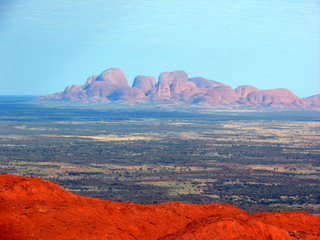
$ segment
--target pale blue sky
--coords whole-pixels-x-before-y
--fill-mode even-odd
[[[90,75],[97,75],[108,68],[115,67],[121,69],[126,75],[130,86],[136,75],[144,75],[158,77],[162,71],[185,70],[190,78],[199,76],[225,83],[235,88],[240,85],[252,85],[260,89],[287,88],[300,97],[306,97],[320,93],[320,0],[314,0],[145,0],[105,0],[0,0],[0,95],[42,95],[62,91],[68,86],[74,84],[82,85]]]

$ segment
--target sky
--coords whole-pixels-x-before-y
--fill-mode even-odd
[[[0,0],[0,95],[44,95],[62,91],[73,84],[83,85],[89,76],[98,75],[103,71],[113,67],[121,69],[125,74],[131,86],[136,76],[142,75],[158,77],[164,71],[184,70],[190,77],[202,77],[220,82],[235,88],[241,85],[251,85],[261,89],[287,88],[300,97],[306,97],[320,93],[320,0],[138,0]]]

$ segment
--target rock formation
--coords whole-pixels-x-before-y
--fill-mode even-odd
[[[122,100],[127,101],[132,101],[140,99],[142,99],[145,97],[145,93],[140,88],[134,87],[129,87],[125,88],[121,88],[117,89],[110,94],[108,95],[108,99],[112,101]]]
[[[208,88],[223,87],[227,86],[227,85],[211,80],[206,79],[201,77],[194,77],[196,78],[191,78],[188,80],[194,83],[195,83],[198,88]]]
[[[254,91],[249,93],[246,97],[247,101],[248,101],[253,104],[259,104],[263,106],[267,106],[274,105],[278,106],[282,105],[286,106],[287,105],[293,105],[298,107],[301,106],[306,105],[303,101],[303,100],[298,97],[292,93],[292,92],[287,89],[271,89],[273,90],[268,90]]]
[[[263,107],[286,108],[320,108],[320,97],[317,95],[307,98],[302,99],[295,95],[287,89],[280,89],[260,90],[256,87],[245,85],[233,89],[229,86],[219,82],[199,77],[188,78],[187,72],[182,71],[164,72],[159,75],[157,83],[155,78],[141,75],[134,79],[132,87],[129,86],[125,75],[120,69],[112,68],[103,72],[99,75],[89,77],[84,85],[73,85],[63,90],[65,91],[37,98],[40,100],[98,102],[121,101],[137,103],[146,103],[150,102],[159,103],[191,104],[202,103],[213,106],[235,108],[259,108]]]
[[[154,77],[150,77],[139,75],[134,80],[132,87],[136,87],[141,89],[144,93],[146,93],[156,86],[156,79]]]
[[[320,94],[315,95],[311,96],[307,98],[302,99],[304,100],[304,102],[308,103],[311,107],[318,108],[320,108]]]
[[[39,100],[51,100],[84,101],[107,101],[118,100],[117,96],[121,96],[119,92],[112,95],[110,100],[108,97],[109,95],[120,89],[125,89],[129,88],[128,82],[124,73],[120,70],[116,68],[111,68],[105,71],[104,71],[98,76],[93,76],[89,77],[84,85],[72,85],[71,87],[67,87],[63,92],[56,93],[39,98]],[[138,94],[132,94],[136,90],[128,91],[131,95],[135,96]],[[123,100],[129,100],[126,96]]]
[[[95,239],[129,240],[133,239],[146,240],[200,239],[205,240],[209,239],[230,240],[234,239],[241,240],[247,239],[266,240],[320,239],[320,217],[302,212],[270,212],[251,214],[245,212],[232,205],[222,204],[209,204],[165,203],[150,205],[146,205],[124,202],[115,202],[111,201],[79,196],[68,192],[51,182],[33,177],[24,177],[0,173],[0,239],[13,240],[62,239],[84,239],[88,240]]]
[[[246,99],[248,94],[252,92],[259,92],[259,89],[255,87],[247,85],[243,85],[238,87],[235,89],[235,91],[238,95],[240,98],[241,99]]]

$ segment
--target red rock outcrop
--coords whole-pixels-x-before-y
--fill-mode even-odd
[[[153,77],[149,77],[141,75],[138,75],[134,80],[132,87],[136,87],[141,89],[144,93],[146,93],[151,90],[151,89],[155,87],[156,83],[156,79]]]
[[[185,102],[195,102],[194,99],[196,99],[200,97],[205,95],[210,89],[206,88],[196,88],[194,89],[189,89],[191,90],[185,89],[187,90],[182,91],[181,95]]]
[[[309,106],[316,108],[320,108],[320,94],[318,94],[316,95],[311,96],[307,98],[302,99],[307,103],[311,105]]]
[[[93,76],[89,77],[84,85],[75,85],[75,84],[70,87],[66,87],[66,88],[63,92],[47,95],[43,97],[38,98],[38,100],[51,100],[84,101],[109,101],[108,96],[109,95],[118,89],[129,88],[128,82],[124,73],[119,69],[115,68],[111,68],[103,72],[97,76]]]
[[[150,102],[159,103],[163,102],[170,103],[178,103],[191,104],[203,102],[209,105],[222,107],[226,106],[234,108],[244,108],[248,107],[253,108],[269,107],[278,108],[320,108],[319,94],[314,96],[302,99],[295,95],[287,89],[280,89],[260,90],[255,87],[247,85],[240,86],[234,89],[229,86],[219,82],[199,77],[189,78],[186,72],[182,71],[164,72],[160,74],[157,83],[155,78],[141,75],[135,78],[132,87],[129,87],[125,74],[120,69],[112,68],[103,72],[98,76],[93,76],[89,77],[84,85],[74,85],[67,87],[64,91],[38,98],[38,100],[46,100],[81,101],[85,102],[90,101],[102,101],[106,102],[111,101],[124,101],[137,103]]]
[[[125,74],[120,70],[115,68],[111,68],[103,72],[89,84],[85,87],[84,88],[83,90],[85,90],[88,97],[92,97],[97,96],[101,98],[106,98],[106,97],[117,89],[129,87]]]
[[[83,84],[83,88],[84,88],[90,84],[94,81],[95,81],[95,79],[100,75],[95,75],[97,76],[92,76],[88,77],[86,82],[84,86]]]
[[[134,87],[126,87],[128,88],[123,88],[117,89],[107,96],[108,99],[112,101],[124,100],[125,101],[134,101],[139,99],[143,99],[145,96],[144,92],[140,88]]]
[[[238,87],[235,90],[235,91],[238,95],[240,98],[245,99],[249,93],[254,92],[259,92],[259,89],[255,87],[248,85],[242,85]]]
[[[179,81],[172,83],[170,86],[170,90],[171,94],[179,94],[186,90],[192,91],[193,90],[197,88],[195,84],[192,82],[177,82]]]
[[[231,87],[227,86],[226,87],[222,86],[223,87],[216,87],[210,90],[206,93],[206,96],[208,96],[212,99],[208,101],[211,102],[223,102],[230,104],[234,103],[238,98],[238,96],[237,94]]]
[[[194,78],[190,78],[189,81],[194,82],[198,88],[207,88],[224,87],[228,85],[226,85],[216,81],[210,80],[200,77],[196,77]]]
[[[158,83],[158,85],[156,89],[151,96],[150,100],[151,99],[153,101],[160,101],[165,99],[169,99],[171,95],[170,91],[170,87],[168,83],[166,82],[162,82],[164,83]]]
[[[292,92],[287,89],[286,89],[280,88],[282,89],[272,89],[268,90],[254,91],[252,92],[247,95],[247,99],[250,103],[257,104],[264,106],[294,106],[298,107],[300,106],[307,105],[307,104],[303,102],[303,100],[298,97],[292,93]]]
[[[166,83],[170,86],[172,83],[179,82],[186,82],[188,81],[188,77],[186,73],[186,72],[178,70],[177,71],[169,72],[165,72],[161,73],[159,77],[158,84],[162,84]]]
[[[242,213],[220,214],[203,218],[192,222],[182,229],[174,233],[161,238],[158,240],[173,240],[177,239],[182,240],[187,240],[191,239],[198,240],[225,239],[272,239],[277,240],[284,239],[319,239],[319,229],[317,217],[307,214],[305,217],[305,213],[300,212],[298,213],[265,213],[261,215],[253,215]],[[304,230],[307,224],[309,230],[307,234]],[[305,222],[305,220],[309,221],[311,222]]]
[[[183,71],[175,71],[171,72],[164,72],[160,74],[158,81],[157,87],[155,92],[151,98],[149,98],[153,101],[159,101],[163,100],[170,99],[173,90],[174,90],[176,94],[177,92],[180,93],[181,91],[178,87],[188,82],[188,78],[187,74]],[[177,83],[181,83],[178,86]]]
[[[68,192],[51,182],[33,177],[23,177],[0,173],[0,239],[6,240],[71,239],[109,239],[116,240],[137,239],[141,240],[172,239],[198,239],[205,240],[209,239],[230,240],[234,239],[277,240],[311,239],[320,240],[320,217],[302,212],[274,212],[250,214],[243,211],[234,206],[225,204],[204,204],[166,203],[151,205],[144,205],[132,203],[110,201],[78,196]]]

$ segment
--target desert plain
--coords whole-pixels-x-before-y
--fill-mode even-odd
[[[319,111],[274,109],[264,110],[225,110],[189,105],[135,105],[87,103],[58,103],[34,102],[24,98],[2,98],[0,112],[0,172],[24,176],[33,176],[52,181],[67,190],[80,195],[122,202],[129,202],[151,204],[166,202],[205,203],[225,203],[232,204],[250,213],[266,211],[304,211],[315,215],[320,214],[320,116]]]

